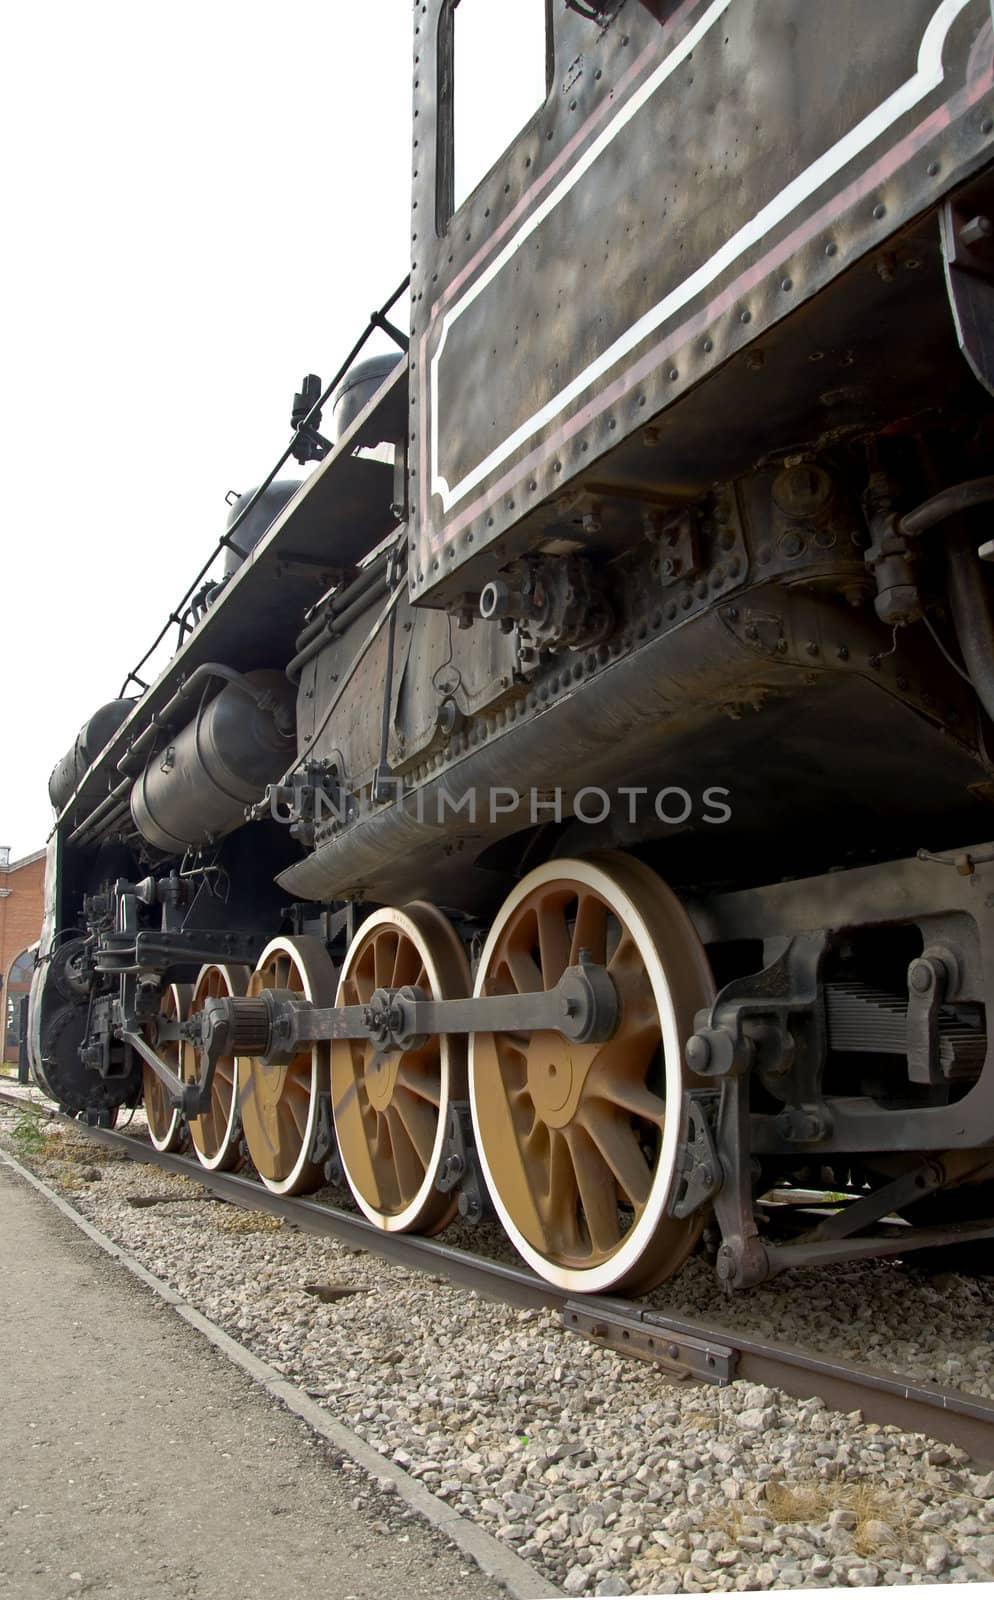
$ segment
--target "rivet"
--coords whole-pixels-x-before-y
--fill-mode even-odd
[[[747,308],[740,313],[740,322],[743,324],[749,324],[753,318],[751,313]]]
[[[877,220],[882,220],[886,215],[886,205],[879,203],[873,208],[873,217]]]
[[[835,242],[830,241],[825,248],[825,254],[830,257],[834,257],[837,253],[838,247]]]
[[[986,117],[981,124],[981,131],[985,134],[990,134],[994,129],[994,121],[990,117]]]
[[[788,276],[782,279],[781,284],[781,289],[785,292],[790,291],[793,287],[793,280]]]

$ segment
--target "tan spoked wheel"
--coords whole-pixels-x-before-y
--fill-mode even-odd
[[[644,1290],[678,1271],[700,1234],[701,1220],[675,1221],[666,1212],[676,1178],[682,1095],[686,1080],[682,1045],[693,1029],[694,1013],[712,1000],[713,983],[707,958],[688,916],[670,890],[647,867],[620,852],[588,859],[552,861],[531,872],[513,891],[496,917],[481,958],[475,992],[479,995],[548,990],[585,950],[593,962],[607,966],[616,988],[620,1008],[616,1034],[604,1044],[577,1045],[552,1032],[477,1034],[470,1040],[470,1099],[479,1155],[492,1199],[510,1238],[526,1261],[547,1280],[571,1291]]]
[[[265,1186],[277,1194],[297,1194],[319,1187],[323,1180],[322,1166],[314,1157],[319,1095],[328,1091],[328,1044],[323,1042],[303,1046],[288,1065],[268,1065],[254,1057],[239,1058],[239,1083],[243,1129],[249,1154]],[[335,987],[335,969],[323,945],[315,937],[276,937],[266,947],[250,980],[248,994],[255,996],[270,988],[298,993],[321,1008],[332,1006]]]
[[[450,1100],[466,1098],[466,1039],[451,1035],[431,1037],[416,1049],[383,1053],[369,1040],[336,1040],[331,1049],[332,1103],[340,1157],[351,1190],[365,1217],[388,1232],[438,1232],[455,1213],[455,1195],[440,1193],[435,1186],[443,1154]],[[470,971],[462,943],[445,915],[426,903],[414,903],[401,910],[385,909],[371,915],[356,935],[343,966],[336,1005],[367,1005],[375,990],[415,986],[429,999],[463,998],[470,992]]]
[[[229,1170],[238,1163],[241,1131],[238,1104],[235,1057],[229,1055],[218,1060],[212,1083],[210,1107],[200,1116],[189,1120],[190,1133],[198,1159],[208,1170]],[[249,968],[236,964],[212,964],[202,968],[193,992],[191,1015],[201,1010],[208,999],[244,995],[249,976]],[[200,1070],[200,1056],[195,1046],[188,1042],[183,1048],[184,1079],[197,1080]]]
[[[147,1119],[150,1140],[159,1152],[173,1152],[181,1145],[183,1133],[181,1112],[169,1104],[164,1084],[148,1065],[143,1064],[143,1101]],[[193,991],[190,984],[175,984],[165,987],[159,1014],[166,1020],[184,1020],[187,1015]],[[158,1053],[177,1074],[181,1075],[179,1041],[160,1041],[157,1046]]]

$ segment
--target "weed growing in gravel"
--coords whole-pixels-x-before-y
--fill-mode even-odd
[[[38,1110],[32,1106],[27,1106],[18,1115],[11,1132],[11,1136],[18,1154],[25,1157],[39,1154],[46,1143],[43,1118]]]
[[[66,1163],[76,1163],[88,1166],[102,1166],[112,1162],[122,1162],[129,1158],[122,1152],[99,1147],[82,1135],[78,1135],[70,1127],[52,1127],[43,1140],[44,1148],[43,1154],[45,1161],[60,1161]]]

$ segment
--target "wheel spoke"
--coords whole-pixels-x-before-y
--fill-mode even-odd
[[[583,1215],[594,1249],[602,1253],[611,1250],[620,1241],[620,1230],[615,1182],[613,1177],[589,1136],[583,1128],[573,1124],[565,1133],[573,1165]]]
[[[557,984],[570,963],[571,943],[563,905],[553,903],[541,908],[538,919],[540,959],[543,989],[551,989]]]
[[[427,1070],[410,1062],[407,1057],[402,1057],[397,1076],[397,1087],[439,1108],[442,1102],[441,1070],[437,1068],[437,1061],[433,1064],[436,1070]]]
[[[430,1111],[426,1103],[402,1088],[396,1093],[394,1102],[399,1118],[410,1141],[417,1154],[423,1172],[427,1170],[432,1155],[438,1122],[437,1116]]]
[[[605,1108],[596,1109],[592,1103],[584,1108],[583,1125],[613,1174],[621,1193],[629,1199],[638,1212],[647,1203],[651,1189],[652,1174],[632,1127]]]
[[[594,963],[603,964],[606,960],[607,907],[592,894],[582,894],[578,902],[570,951],[569,965],[579,964],[581,950],[586,950]]]
[[[619,1074],[610,1075],[598,1067],[588,1081],[588,1090],[591,1098],[598,1096],[612,1105],[661,1128],[665,1120],[666,1108],[665,1100],[652,1092],[643,1082],[624,1078]]]
[[[530,948],[513,947],[506,952],[505,959],[516,991],[522,994],[542,992],[544,988],[543,976]]]

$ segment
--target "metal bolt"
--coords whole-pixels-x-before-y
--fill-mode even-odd
[[[934,975],[931,967],[926,961],[915,961],[912,966],[909,973],[909,980],[912,988],[918,993],[926,993],[931,989],[934,979]]]
[[[978,214],[962,225],[959,231],[959,239],[964,245],[971,246],[978,244],[991,237],[994,232],[994,225],[986,215]]]
[[[694,1034],[687,1042],[685,1049],[685,1058],[687,1066],[693,1071],[705,1072],[711,1060],[711,1048],[709,1042],[699,1034]]]

